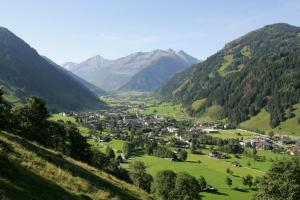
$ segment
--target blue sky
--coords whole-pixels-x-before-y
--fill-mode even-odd
[[[172,48],[176,50],[183,50],[197,58],[204,59],[219,50],[228,42],[250,31],[268,24],[283,22],[298,26],[300,26],[300,0],[253,0],[249,1],[243,0],[154,0],[62,0],[0,0],[0,26],[8,28],[27,42],[41,54],[45,55],[60,64],[67,61],[73,61],[77,62],[98,54],[111,59],[124,56],[137,51],[150,51],[154,49],[165,49]]]

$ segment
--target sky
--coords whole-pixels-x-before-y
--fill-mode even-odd
[[[69,61],[79,62],[96,55],[100,55],[106,58],[111,59],[122,57],[134,52],[143,51],[151,51],[155,49],[166,49],[183,50],[193,56],[203,60],[218,51],[227,43],[251,31],[269,24],[283,22],[300,27],[300,0],[253,0],[249,1],[235,0],[135,0],[26,0],[0,0],[0,26],[7,28],[36,49],[40,54],[48,57],[59,64]]]

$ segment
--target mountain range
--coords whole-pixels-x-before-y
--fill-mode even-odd
[[[31,47],[25,42],[7,29],[5,28],[0,28],[0,85],[4,90],[6,98],[10,101],[15,103],[22,101],[29,95],[37,95],[43,98],[48,103],[50,110],[79,110],[94,109],[102,107],[103,103],[98,100],[97,96],[86,87],[87,83],[74,76],[48,59],[39,55],[37,51]]]
[[[214,116],[214,120],[219,119],[226,119],[232,124],[236,125],[243,121],[255,116],[263,110],[266,110],[270,115],[270,124],[272,128],[277,126],[282,122],[294,116],[294,105],[300,102],[300,28],[282,23],[266,26],[251,32],[225,45],[225,47],[204,61],[178,73],[166,82],[155,92],[158,96],[168,101],[172,100],[182,103],[189,113],[195,116]]]
[[[85,80],[107,91],[114,91],[118,90],[125,91],[152,91],[158,87],[166,80],[176,73],[195,63],[199,62],[198,60],[182,51],[178,52],[170,49],[168,50],[155,50],[151,52],[137,52],[124,57],[113,60],[106,59],[98,55],[88,59],[80,63],[68,62],[62,65],[65,68]]]

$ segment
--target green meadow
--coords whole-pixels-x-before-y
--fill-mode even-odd
[[[50,116],[49,119],[49,120],[56,121],[62,121],[66,123],[68,122],[72,123],[77,124],[76,119],[73,117],[64,116],[59,114],[54,114]]]
[[[160,104],[148,107],[147,107],[143,113],[144,114],[149,115],[151,114],[165,116],[170,116],[178,118],[188,118],[188,116],[187,114],[181,105],[179,104],[167,103],[165,102]]]
[[[254,177],[263,175],[264,171],[256,169],[255,165],[253,169],[244,166],[243,164],[248,160],[243,158],[238,160],[243,166],[243,167],[235,167],[231,166],[231,161],[236,159],[223,160],[219,159],[213,159],[206,155],[199,155],[189,154],[187,161],[183,162],[174,162],[161,158],[146,155],[141,152],[136,154],[130,162],[133,160],[138,160],[142,161],[146,164],[148,173],[155,177],[155,174],[159,171],[167,169],[173,170],[175,172],[179,172],[184,171],[189,173],[197,178],[204,176],[208,183],[208,184],[217,189],[217,193],[211,193],[205,192],[201,193],[202,198],[207,200],[220,199],[250,199],[254,195],[255,191],[243,185],[241,178],[249,174]],[[225,179],[229,176],[233,180],[233,184],[230,189],[225,183]],[[234,172],[233,175],[229,175],[225,172],[228,167]],[[267,162],[260,165],[266,165],[266,167],[260,167],[260,169],[267,169],[271,164]],[[234,190],[235,186],[242,190],[240,191]]]
[[[162,170],[169,169],[178,172],[185,171],[197,178],[204,176],[208,183],[208,184],[217,189],[217,192],[213,193],[209,192],[205,192],[201,193],[202,198],[206,200],[221,199],[251,199],[256,191],[242,184],[242,177],[249,174],[255,177],[264,175],[271,165],[274,160],[282,159],[290,156],[287,155],[279,154],[267,151],[258,150],[257,156],[265,156],[265,161],[257,161],[252,158],[241,155],[238,159],[233,155],[227,159],[215,159],[208,156],[208,149],[203,150],[204,155],[191,154],[188,148],[187,151],[189,152],[187,161],[183,162],[176,162],[165,159],[147,155],[142,151],[137,151],[123,166],[127,169],[129,164],[135,160],[139,160],[145,163],[148,171],[155,178],[156,173]],[[250,133],[246,131],[227,130],[219,132],[219,137],[226,138],[234,138],[238,132],[244,137],[251,137]],[[102,145],[98,146],[101,152],[105,152],[106,146],[112,147],[116,152],[122,149],[124,141],[118,140],[113,140]],[[228,176],[233,180],[233,184],[230,189],[225,183],[225,180]],[[243,167],[235,167],[230,164],[234,161],[238,161]],[[234,172],[229,176],[226,172],[227,167]],[[238,190],[235,189],[237,186]]]
[[[256,134],[252,133],[248,131],[232,129],[228,130],[219,130],[219,133],[215,133],[211,134],[213,137],[217,137],[223,139],[238,139],[236,138],[240,139],[242,138],[245,139],[249,139],[255,137]]]
[[[298,120],[300,117],[300,104],[296,104],[295,106],[294,104],[294,110],[293,112],[295,116],[280,123],[278,127],[272,129],[269,123],[270,121],[270,113],[269,113],[264,109],[259,113],[257,115],[246,121],[241,123],[240,126],[243,127],[248,128],[257,129],[268,132],[272,131],[275,133],[291,135],[295,135],[300,136],[300,123],[299,125]]]

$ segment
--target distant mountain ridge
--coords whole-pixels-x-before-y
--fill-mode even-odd
[[[98,55],[88,59],[78,64],[71,62],[63,64],[64,67],[78,76],[107,91],[116,90],[121,88],[121,90],[138,90],[145,91],[152,90],[172,75],[186,67],[198,62],[198,60],[182,51],[177,52],[171,49],[167,50],[155,50],[151,52],[137,52],[115,60],[108,60]],[[135,79],[140,79],[139,74],[145,74],[141,71],[156,67],[152,64],[158,63],[160,59],[164,59],[169,56],[171,62],[166,61],[163,66],[159,65],[157,70],[151,70],[152,72],[153,79],[159,81],[155,81],[155,87],[151,88],[145,88],[141,85],[149,84],[147,82],[136,87],[129,86],[136,83],[129,83],[130,81],[135,82]],[[169,68],[168,73],[161,76],[157,73],[162,72],[164,67]],[[171,67],[175,62],[175,67]],[[159,75],[159,78],[155,77]],[[127,82],[128,84],[124,86]]]
[[[96,95],[89,90],[82,84],[72,76],[51,64],[44,58],[38,54],[36,50],[35,50],[7,29],[5,28],[0,28],[0,86],[4,87],[5,95],[7,99],[13,102],[23,101],[28,95],[37,95],[45,99],[51,110],[82,110],[100,108],[103,104],[98,100]]]

